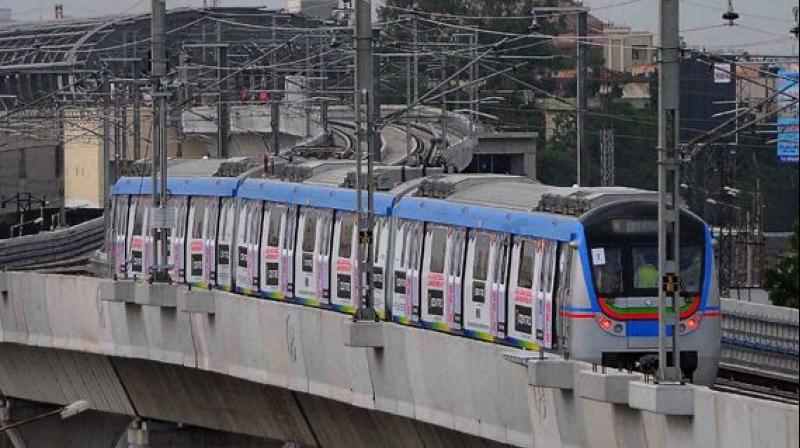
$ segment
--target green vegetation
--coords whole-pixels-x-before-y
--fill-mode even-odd
[[[789,251],[783,256],[780,259],[775,267],[767,270],[765,273],[765,286],[769,293],[770,300],[776,305],[796,308],[800,308],[800,267],[799,246],[800,227],[796,221],[794,228],[794,234],[791,240]]]

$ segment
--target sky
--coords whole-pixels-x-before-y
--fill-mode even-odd
[[[721,16],[727,7],[727,0],[681,0],[681,27],[687,42],[694,47],[704,47],[708,50],[724,50],[741,49],[753,54],[786,55],[797,54],[797,40],[788,32],[793,26],[792,6],[797,6],[797,0],[732,0],[735,9],[741,16],[734,27],[724,25]],[[12,8],[15,20],[36,20],[39,16],[52,17],[53,3],[63,3],[66,16],[85,17],[114,14],[125,12],[142,12],[149,8],[150,0],[0,0],[0,6]],[[611,21],[616,24],[630,26],[636,30],[649,30],[657,33],[657,12],[658,0],[585,0],[584,4],[592,9],[592,14],[605,21]],[[278,8],[286,6],[286,0],[219,0],[223,6],[263,6]],[[167,0],[168,8],[183,6],[202,6],[203,0]]]

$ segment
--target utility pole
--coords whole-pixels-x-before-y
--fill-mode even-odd
[[[447,94],[441,94],[440,98],[441,116],[441,120],[440,124],[441,128],[442,143],[444,147],[448,147],[447,132],[447,109],[446,105],[447,99]],[[441,58],[441,77],[443,83],[447,78],[447,63],[446,56],[443,54]],[[443,91],[446,92],[446,86],[443,86]]]
[[[166,0],[152,0],[151,31],[151,47],[152,61],[151,80],[153,111],[152,117],[153,127],[153,136],[155,151],[153,156],[152,173],[152,206],[153,213],[152,226],[155,252],[152,280],[156,282],[171,282],[168,263],[168,236],[171,226],[169,221],[174,221],[174,216],[170,220],[167,204],[167,100],[166,71],[166,41],[165,36],[166,14]]]
[[[272,91],[269,97],[270,105],[271,130],[272,146],[273,155],[277,156],[280,155],[280,105],[277,91],[282,89],[278,76],[278,72],[276,67],[277,61],[277,51],[273,48],[273,52],[271,57],[272,75]],[[277,46],[276,32],[277,22],[277,17],[273,13],[272,18],[271,43],[273,47]]]
[[[219,91],[217,107],[218,141],[218,149],[217,153],[219,158],[228,158],[229,154],[228,148],[230,120],[229,106],[228,101],[230,89],[230,83],[228,78],[228,49],[226,44],[222,43],[222,24],[217,22],[217,70],[219,86],[218,87]]]
[[[110,131],[110,96],[111,92],[109,74],[103,71],[102,78],[103,87],[102,106],[102,139],[103,183],[104,187],[103,194],[104,224],[106,253],[110,255],[111,247],[111,227],[112,223],[111,208],[111,172],[110,159],[111,155],[110,142],[111,138]]]
[[[413,103],[416,103],[419,97],[419,51],[418,44],[419,46],[418,37],[418,14],[420,11],[418,4],[415,0],[412,4],[412,44],[413,66]]]
[[[375,128],[374,113],[369,92],[374,88],[374,81],[373,39],[371,21],[371,0],[355,0],[355,37],[356,57],[355,91],[356,129],[357,209],[357,218],[359,245],[358,271],[362,299],[354,316],[355,320],[378,320],[374,307],[373,268],[374,255],[373,250],[373,195],[373,178],[374,134]],[[367,176],[362,176],[362,163],[365,156],[364,145],[366,141]],[[365,184],[367,192],[367,213],[363,209],[363,195]],[[365,131],[362,126],[362,109],[366,102],[366,109]]]
[[[132,97],[133,114],[132,118],[133,122],[133,160],[139,160],[141,157],[141,100],[139,82],[138,83],[139,74],[136,68],[138,64],[134,62],[132,65],[131,75],[132,79],[131,91]]]
[[[407,57],[405,62],[406,66],[406,121],[405,125],[406,137],[406,155],[401,172],[401,180],[405,182],[406,178],[405,174],[406,167],[409,163],[412,149],[411,120],[411,111],[413,102],[412,95],[412,59]]]
[[[118,153],[121,160],[128,160],[128,148],[127,144],[128,130],[128,116],[127,118],[128,111],[127,107],[128,101],[128,87],[126,82],[123,82],[120,94],[120,117],[119,126],[121,131],[120,136],[119,149]],[[119,165],[117,168],[117,175],[119,175]]]
[[[67,226],[66,212],[65,177],[65,140],[64,113],[63,106],[57,102],[56,107],[58,144],[57,149],[56,165],[57,175],[59,185],[58,189],[59,199],[59,207],[58,228]]]
[[[658,52],[659,68],[659,126],[658,149],[658,211],[659,231],[658,238],[659,274],[662,284],[658,292],[659,335],[658,340],[658,381],[675,382],[682,381],[678,340],[678,331],[680,320],[680,292],[678,275],[680,255],[680,162],[677,144],[679,136],[679,99],[680,67],[679,30],[679,0],[660,0],[660,44]],[[672,326],[672,363],[668,365],[667,344],[667,329]],[[667,310],[669,298],[671,311]]]
[[[380,56],[375,56],[373,51],[372,64],[372,82],[370,100],[370,119],[372,123],[371,134],[371,148],[372,162],[380,162],[382,158],[381,151],[381,133],[377,126],[381,119],[381,106],[382,100],[380,92],[380,86],[381,82],[380,73]],[[371,29],[371,19],[370,22],[370,28],[373,36],[372,43],[373,47],[380,39],[380,29]]]
[[[480,68],[479,64],[474,64],[470,70],[470,109],[475,111],[471,120],[471,122],[480,122],[480,93],[477,81],[480,76]],[[476,30],[471,33],[470,40],[470,59],[474,61],[477,57],[477,49],[479,41],[478,31]]]
[[[586,135],[586,113],[588,106],[587,80],[588,76],[587,63],[587,49],[586,42],[588,31],[588,10],[584,8],[580,8],[577,14],[578,21],[577,26],[577,62],[576,123],[577,134],[576,139],[576,154],[577,158],[576,163],[577,167],[576,182],[578,186],[588,186],[588,181],[583,180],[588,178],[585,168],[588,157],[586,153],[587,146]]]

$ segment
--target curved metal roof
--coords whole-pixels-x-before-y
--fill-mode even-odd
[[[132,14],[96,18],[63,20],[31,23],[11,23],[0,26],[0,101],[7,105],[14,102],[10,97],[16,97],[16,103],[27,103],[47,93],[65,90],[63,99],[70,99],[81,92],[92,91],[97,85],[102,72],[106,71],[121,77],[140,76],[146,67],[149,48],[150,14]],[[181,44],[197,42],[216,42],[218,27],[224,41],[255,42],[271,37],[271,26],[275,17],[278,38],[309,28],[317,28],[321,22],[308,18],[279,11],[248,7],[231,7],[208,9],[179,8],[167,11],[168,54],[175,65]],[[233,61],[238,54],[252,56],[252,45],[241,45],[228,50]]]

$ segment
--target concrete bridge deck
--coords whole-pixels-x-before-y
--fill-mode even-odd
[[[482,446],[505,445],[524,447],[665,447],[798,446],[798,407],[718,392],[688,385],[666,402],[646,392],[647,386],[635,375],[591,373],[591,366],[551,359],[546,362],[528,361],[522,365],[507,361],[509,355],[526,361],[526,354],[509,348],[425,330],[385,323],[380,326],[382,349],[346,346],[350,317],[333,312],[220,292],[190,291],[180,285],[161,289],[95,278],[10,272],[0,274],[0,394],[45,403],[65,404],[85,398],[97,412],[171,421],[314,446]]]

